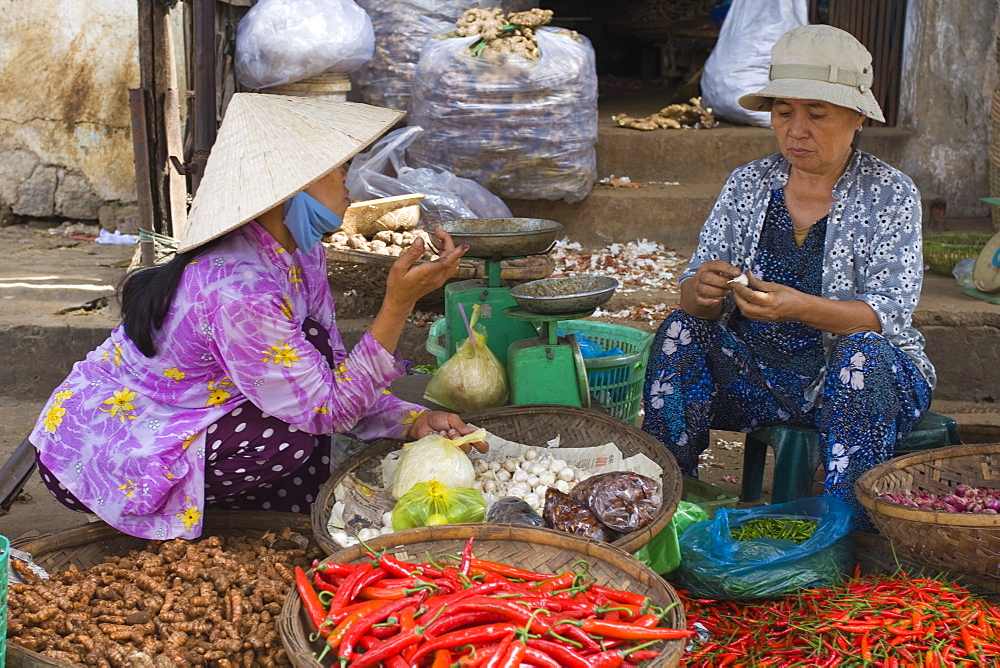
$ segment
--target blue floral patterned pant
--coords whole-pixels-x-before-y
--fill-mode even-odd
[[[864,471],[892,457],[896,445],[902,442],[930,406],[931,389],[914,364],[882,336],[869,331],[840,337],[829,357],[821,395],[815,402],[805,399],[805,390],[815,378],[803,376],[792,378],[757,361],[753,350],[731,330],[715,321],[696,318],[677,310],[662,323],[652,344],[643,397],[645,413],[642,429],[657,438],[674,454],[683,473],[696,478],[699,454],[709,446],[710,429],[749,432],[763,426],[783,423],[817,429],[824,455],[825,494],[842,498],[856,510],[855,528],[870,530],[870,522],[853,493],[854,482]]]

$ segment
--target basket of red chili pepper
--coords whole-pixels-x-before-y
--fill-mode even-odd
[[[680,500],[683,482],[676,460],[657,440],[642,430],[610,415],[578,407],[554,405],[518,405],[488,409],[461,415],[466,421],[510,441],[532,446],[545,446],[549,441],[558,440],[559,447],[578,448],[597,446],[613,442],[625,458],[641,454],[655,462],[663,472],[659,482],[662,501],[651,521],[642,528],[622,534],[609,544],[633,554],[669,524]],[[402,446],[399,440],[381,439],[358,451],[341,465],[320,489],[311,511],[313,528],[319,545],[332,554],[343,547],[332,539],[328,523],[336,501],[335,493],[339,485],[350,475],[375,489],[383,485],[380,462],[384,456]]]
[[[858,499],[866,509],[878,530],[890,540],[896,549],[915,562],[955,572],[1000,579],[1000,515],[993,506],[1000,497],[1000,444],[954,446],[919,452],[891,459],[865,472],[855,484]]]
[[[342,550],[315,564],[311,572],[297,571],[297,588],[287,596],[277,625],[293,665],[312,668],[337,665],[348,667],[381,666],[387,668],[461,666],[515,667],[526,664],[548,668],[611,668],[627,665],[677,667],[689,636],[682,605],[670,585],[629,554],[608,545],[549,529],[508,525],[458,524],[413,529]]]

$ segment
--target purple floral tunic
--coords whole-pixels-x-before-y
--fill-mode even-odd
[[[314,434],[347,433],[362,441],[402,435],[423,407],[396,398],[385,388],[405,372],[401,354],[390,355],[367,332],[349,356],[337,331],[323,245],[319,244],[309,253],[287,253],[255,220],[228,234],[219,245],[187,265],[166,320],[153,337],[158,355],[149,359],[136,349],[120,326],[55,389],[30,438],[41,459],[65,487],[104,521],[128,534],[151,539],[199,537],[205,492],[205,429],[247,400],[299,430]],[[335,370],[306,339],[302,327],[306,316],[326,325],[333,340]]]

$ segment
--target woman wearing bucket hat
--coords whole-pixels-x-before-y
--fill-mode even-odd
[[[37,450],[40,476],[56,497],[72,509],[89,510],[125,533],[151,539],[199,537],[205,508],[269,509],[305,513],[330,471],[330,433],[346,433],[362,441],[380,438],[419,438],[435,431],[455,436],[473,431],[457,415],[428,410],[395,397],[386,388],[404,372],[404,361],[395,346],[417,299],[442,286],[456,270],[465,247],[455,248],[447,233],[436,231],[443,248],[439,261],[415,264],[423,249],[419,240],[391,267],[384,301],[368,332],[348,355],[337,329],[321,236],[336,229],[348,205],[344,164],[399,120],[401,112],[359,104],[241,93],[231,99],[173,261],[128,275],[121,288],[123,321],[104,343],[78,364],[50,398],[30,438]]]
[[[845,498],[856,509],[856,527],[870,529],[867,517],[853,495],[853,483],[863,471],[887,459],[928,409],[936,374],[924,351],[924,339],[910,324],[922,285],[921,213],[919,192],[907,176],[853,145],[865,119],[885,121],[870,88],[873,79],[871,55],[852,35],[829,25],[798,26],[782,36],[772,49],[769,85],[739,100],[746,109],[770,111],[779,152],[736,169],[727,182],[701,232],[698,248],[681,279],[681,307],[661,324],[654,342],[644,390],[644,428],[671,449],[685,474],[697,477],[699,454],[708,447],[710,428],[746,432],[775,423],[817,428],[825,455],[825,494]]]

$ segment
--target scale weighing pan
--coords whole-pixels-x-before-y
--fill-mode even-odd
[[[527,218],[467,218],[440,222],[436,224],[452,236],[455,245],[468,244],[469,248],[464,257],[491,259],[497,260],[501,259],[546,253],[551,249],[559,232],[563,229],[563,225],[551,220]]]
[[[619,285],[619,281],[612,277],[593,275],[548,278],[527,282],[510,288],[510,294],[522,309],[536,313],[549,314],[569,314],[584,311],[592,311],[605,303],[612,297]]]

